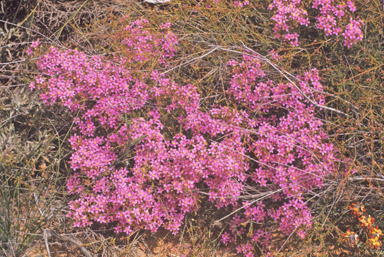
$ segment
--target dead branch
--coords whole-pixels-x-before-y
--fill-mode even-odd
[[[50,257],[49,247],[48,249],[47,240],[47,236],[52,236],[61,241],[67,241],[72,243],[78,247],[79,247],[82,252],[83,252],[85,256],[89,257],[93,257],[85,247],[72,236],[71,235],[65,236],[60,235],[51,230],[44,230],[44,232],[43,237],[46,242],[47,250],[48,250],[48,254]]]

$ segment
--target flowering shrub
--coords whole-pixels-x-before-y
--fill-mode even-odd
[[[382,242],[383,232],[377,227],[379,226],[374,227],[374,218],[369,215],[365,215],[364,212],[366,211],[364,205],[358,205],[353,203],[349,208],[354,216],[358,219],[360,225],[368,237],[366,244],[368,248],[374,249],[378,249],[382,246]],[[356,244],[358,240],[358,236],[355,232],[351,232],[348,228],[348,231],[342,235],[350,242],[348,243]],[[354,238],[354,240],[351,239]]]
[[[298,41],[299,33],[292,33],[292,27],[296,27],[299,25],[303,25],[308,26],[310,23],[307,10],[305,10],[305,6],[309,6],[311,2],[312,4],[311,8],[319,11],[319,14],[315,17],[317,28],[323,30],[327,36],[330,35],[337,35],[344,30],[344,45],[349,48],[359,40],[361,41],[363,37],[360,25],[364,23],[359,19],[355,20],[349,15],[346,14],[349,12],[355,12],[356,8],[353,1],[323,0],[313,0],[308,2],[299,0],[273,0],[269,7],[270,10],[276,11],[271,19],[275,22],[274,32],[276,38],[282,37],[284,41],[287,41],[294,46],[298,46]],[[342,19],[348,17],[350,23],[346,24],[348,20]]]
[[[149,32],[147,20],[138,20],[124,28],[128,36],[121,41],[126,48],[121,56],[114,55],[112,59],[95,56],[89,57],[76,50],[60,51],[53,47],[39,60],[38,67],[41,73],[31,85],[31,89],[37,87],[43,91],[41,97],[46,104],[59,103],[81,114],[75,121],[75,134],[69,139],[74,152],[71,157],[71,167],[75,172],[66,184],[69,193],[78,195],[78,199],[71,202],[69,216],[74,220],[77,227],[89,226],[95,222],[115,225],[115,231],[130,234],[137,229],[147,229],[155,232],[161,226],[177,234],[186,213],[198,210],[201,195],[206,195],[209,201],[218,208],[229,206],[235,210],[242,209],[232,217],[229,230],[221,236],[224,244],[232,243],[246,234],[251,241],[238,247],[238,251],[252,257],[253,243],[260,243],[266,251],[272,235],[262,226],[254,233],[252,225],[273,221],[284,234],[296,233],[299,237],[304,238],[306,229],[311,226],[311,215],[302,195],[309,190],[322,187],[324,177],[334,172],[336,159],[334,145],[324,142],[327,138],[321,128],[322,122],[315,117],[315,107],[305,99],[296,86],[290,83],[278,82],[267,74],[265,64],[256,57],[244,54],[240,62],[233,60],[227,63],[230,82],[220,94],[228,96],[226,104],[204,102],[198,88],[192,84],[180,85],[172,81],[170,77],[156,69],[138,74],[131,71],[149,61],[157,60],[161,67],[166,67],[176,53],[178,38],[169,30],[170,24],[161,24],[159,33]],[[322,88],[317,70],[313,69],[297,77],[299,89],[314,103],[324,104],[324,96],[318,93]],[[124,167],[116,167],[116,159],[127,154],[132,158]],[[254,195],[255,190],[261,193]]]

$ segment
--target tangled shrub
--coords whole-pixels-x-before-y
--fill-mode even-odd
[[[89,57],[76,50],[60,51],[53,47],[38,61],[38,68],[41,73],[31,85],[44,91],[41,96],[46,104],[60,103],[80,115],[74,120],[76,133],[69,139],[74,152],[71,158],[71,167],[75,172],[68,181],[67,188],[70,193],[78,195],[78,199],[71,202],[69,215],[77,227],[89,226],[95,222],[109,224],[113,222],[115,231],[130,234],[137,229],[147,229],[155,232],[161,226],[177,234],[186,214],[198,210],[203,195],[218,208],[231,206],[237,213],[232,218],[229,229],[222,237],[223,243],[234,242],[246,232],[252,242],[238,246],[238,251],[252,256],[252,243],[261,243],[266,250],[271,236],[262,226],[255,232],[251,229],[253,223],[262,224],[272,220],[284,234],[295,232],[299,237],[305,237],[305,230],[311,226],[311,215],[302,195],[314,188],[321,188],[325,177],[334,172],[336,159],[334,146],[326,142],[327,137],[321,128],[322,122],[315,117],[315,107],[301,94],[304,93],[314,103],[323,104],[322,86],[316,68],[297,77],[298,85],[274,81],[280,78],[269,74],[265,71],[266,65],[258,57],[244,54],[241,61],[233,60],[227,63],[230,82],[219,95],[228,96],[225,104],[221,101],[206,102],[193,84],[181,85],[175,83],[167,73],[160,73],[159,69],[137,73],[131,71],[147,62],[157,60],[161,67],[167,66],[175,55],[178,39],[169,29],[170,24],[161,25],[158,33],[148,30],[146,20],[138,20],[125,28],[129,36],[122,40],[125,53],[120,56],[114,55],[112,59],[96,56]],[[131,161],[123,167],[118,167],[116,160],[123,155],[131,156]],[[250,225],[248,234],[245,228],[246,224]]]

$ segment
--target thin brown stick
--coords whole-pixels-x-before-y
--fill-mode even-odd
[[[83,252],[85,256],[89,257],[93,257],[85,247],[73,237],[71,235],[67,236],[64,236],[56,234],[54,231],[48,230],[44,230],[44,233],[46,233],[52,236],[61,241],[66,241],[70,242],[74,244],[78,247],[79,247],[82,252]],[[50,257],[50,254],[49,255]]]
[[[48,256],[51,257],[50,251],[48,243],[48,234],[47,230],[43,230],[43,237],[46,247]]]

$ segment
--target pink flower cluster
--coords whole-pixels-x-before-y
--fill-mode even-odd
[[[125,30],[132,34],[132,36],[128,38],[123,39],[122,41],[134,55],[134,60],[129,60],[128,63],[135,61],[143,62],[150,59],[153,59],[154,56],[158,56],[160,64],[165,64],[165,60],[174,56],[174,47],[177,43],[177,37],[173,33],[165,32],[169,28],[171,24],[169,23],[161,24],[160,29],[162,30],[166,33],[164,37],[160,38],[153,37],[150,31],[143,29],[149,22],[145,19],[141,19],[134,22],[130,25],[125,27]],[[162,52],[160,55],[160,51]]]
[[[364,24],[360,19],[359,21],[353,20],[351,19],[349,24],[347,25],[344,33],[341,34],[345,37],[345,43],[343,44],[349,48],[359,40],[362,41],[363,37],[363,34],[361,29],[361,25]]]
[[[284,204],[276,209],[261,203],[254,207],[245,202],[244,211],[244,216],[234,216],[231,228],[232,238],[246,234],[245,229],[238,225],[252,221],[256,223],[265,222],[270,219],[278,223],[281,231],[286,234],[296,231],[299,237],[304,238],[306,228],[311,226],[311,215],[302,198],[302,194],[315,187],[323,187],[323,178],[335,170],[335,150],[332,144],[322,142],[328,137],[321,129],[322,122],[314,117],[314,109],[312,105],[307,103],[297,89],[291,84],[280,83],[276,84],[268,78],[262,68],[262,63],[258,59],[243,55],[243,60],[240,64],[233,60],[227,64],[232,67],[232,82],[228,91],[238,103],[253,111],[246,114],[250,117],[259,117],[252,119],[249,124],[252,132],[247,136],[248,142],[247,152],[252,153],[256,158],[251,161],[259,163],[255,167],[255,171],[248,173],[250,178],[262,188],[268,188],[276,190],[281,189],[281,194],[276,193],[269,198],[276,201],[285,200]],[[298,76],[300,89],[309,97],[319,104],[324,104],[324,97],[313,92],[310,85],[315,89],[321,91],[322,87],[317,69],[313,69],[302,77]],[[265,237],[262,242],[256,232],[254,242],[262,243],[263,247],[267,247],[269,242]],[[223,238],[223,242],[229,241]],[[267,116],[261,115],[271,113]]]
[[[299,35],[296,33],[291,33],[290,30],[293,26],[297,27],[298,24],[308,26],[310,23],[308,17],[308,13],[304,8],[305,3],[300,0],[273,0],[268,9],[276,11],[271,19],[275,22],[274,31],[276,38],[282,38],[290,43],[294,46],[298,46],[298,39]],[[327,36],[330,35],[339,35],[339,33],[343,31],[342,27],[343,19],[347,12],[354,12],[356,8],[353,1],[348,1],[345,4],[344,0],[311,0],[313,9],[319,10],[319,14],[316,18],[317,28],[323,30]],[[362,40],[363,36],[361,29],[361,24],[363,24],[361,20],[354,20],[350,16],[350,23],[345,26],[343,35],[345,40],[345,46],[350,47],[358,41],[356,40]]]
[[[76,50],[61,52],[53,47],[37,63],[41,73],[31,87],[38,87],[44,91],[41,96],[46,104],[58,102],[81,115],[74,120],[76,133],[69,139],[74,152],[71,157],[71,167],[76,171],[68,181],[67,188],[70,193],[78,195],[78,199],[71,202],[69,215],[75,222],[76,227],[88,226],[95,222],[115,225],[116,232],[132,233],[135,229],[146,229],[155,231],[162,226],[174,233],[178,232],[186,213],[196,211],[200,208],[201,197],[205,195],[218,209],[228,205],[234,209],[243,208],[231,220],[229,230],[221,237],[224,243],[235,242],[238,237],[246,233],[245,224],[275,222],[283,233],[288,234],[295,231],[299,237],[304,237],[306,229],[311,226],[311,215],[302,197],[308,190],[323,186],[323,178],[335,171],[334,146],[324,141],[328,138],[321,128],[322,122],[314,117],[315,109],[291,83],[275,83],[264,71],[262,62],[257,58],[244,55],[241,63],[233,60],[227,64],[231,79],[226,91],[220,94],[228,98],[227,104],[207,103],[193,84],[180,85],[172,81],[171,77],[154,70],[140,76],[131,71],[148,60],[156,59],[164,67],[175,54],[178,38],[169,30],[170,24],[164,24],[160,27],[161,33],[148,32],[146,20],[138,20],[126,27],[129,36],[122,41],[130,55],[126,56],[114,56],[112,60],[96,56],[90,57]],[[321,91],[322,87],[317,70],[313,69],[298,77],[298,86],[313,102],[324,104],[324,96],[315,92],[311,88]],[[266,250],[270,240],[270,233],[260,231],[250,235],[252,245],[260,242]],[[117,168],[113,162],[126,151],[131,148],[131,160],[125,167]],[[239,245],[238,251],[252,256],[253,248],[251,244]],[[265,195],[265,199],[253,204],[255,192]]]
[[[249,0],[243,0],[245,1],[240,2],[242,1],[234,1],[233,4],[235,7],[240,7],[240,8],[250,4]]]

